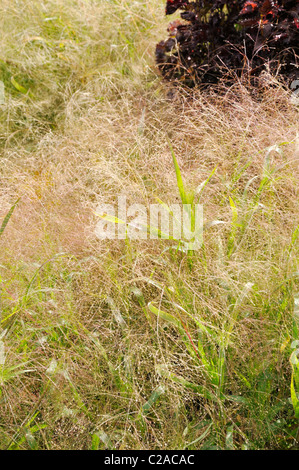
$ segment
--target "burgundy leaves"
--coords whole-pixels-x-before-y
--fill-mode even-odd
[[[188,0],[167,0],[166,7],[166,15],[169,15],[175,13],[178,9],[182,9],[183,8],[189,3]]]
[[[246,73],[251,76],[257,76],[267,67],[274,71],[279,68],[281,73],[295,80],[299,75],[298,63],[299,47],[299,0],[258,0],[254,1],[226,0],[216,0],[212,1],[204,0],[189,1],[179,0],[168,0],[166,6],[166,14],[171,14],[181,9],[181,20],[176,20],[168,26],[169,39],[162,41],[157,45],[156,54],[157,63],[161,72],[166,78],[178,80],[188,85],[193,85],[197,83],[215,84],[220,78],[238,76]]]

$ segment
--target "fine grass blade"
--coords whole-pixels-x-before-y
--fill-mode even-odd
[[[160,385],[154,390],[149,399],[142,407],[142,412],[145,414],[147,414],[150,410],[152,407],[160,397],[162,395],[165,393],[165,387],[162,385]]]
[[[113,450],[113,445],[109,436],[103,431],[102,432],[98,432],[93,435],[93,442],[95,445],[99,445],[99,440],[102,441],[102,442],[108,450]],[[96,436],[98,437],[97,441],[95,437]]]
[[[199,352],[194,343],[186,327],[181,320],[176,318],[172,315],[162,310],[157,308],[149,301],[148,306],[149,310],[153,313],[159,318],[161,318],[169,323],[174,325],[178,330],[183,341],[188,351],[193,358],[200,358]]]
[[[11,77],[11,82],[13,86],[14,86],[16,90],[23,94],[27,94],[28,90],[17,82],[14,77]]]
[[[232,226],[230,235],[228,243],[228,257],[230,257],[233,252],[235,246],[235,242],[237,233],[238,225],[238,211],[236,206],[234,202],[230,196],[229,201],[232,213]]]
[[[299,419],[299,401],[297,397],[297,395],[294,384],[294,374],[292,374],[291,381],[291,399],[294,410],[296,420],[297,419]]]
[[[203,433],[197,438],[196,439],[185,446],[184,449],[186,449],[197,443],[199,443],[203,440],[209,435],[212,426],[212,422]]]
[[[196,194],[197,194],[201,197],[202,194],[205,188],[216,171],[218,167],[218,164],[212,171],[206,180],[205,180],[198,186],[196,190]]]
[[[173,160],[175,171],[176,172],[177,184],[179,191],[182,203],[185,204],[192,204],[194,197],[193,193],[189,194],[185,191],[185,190],[183,181],[178,163],[172,146],[170,142],[168,142],[169,144]]]
[[[2,235],[13,213],[15,208],[20,200],[20,197],[13,205],[10,209],[9,211],[5,217],[0,228],[0,236]]]
[[[192,383],[193,382],[188,381],[184,378],[173,373],[168,370],[163,366],[157,366],[157,373],[162,376],[169,379],[175,383],[179,384],[183,386],[188,389],[190,389],[195,392],[207,399],[216,402],[220,401],[219,400],[217,396],[205,387],[201,385]]]

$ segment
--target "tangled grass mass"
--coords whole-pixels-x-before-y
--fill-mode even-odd
[[[286,450],[299,448],[299,195],[298,56],[298,1],[166,1],[156,0],[0,0],[0,450],[113,450],[170,450],[240,449]],[[126,197],[128,207],[138,204],[147,211],[154,203],[171,215],[170,205],[188,203],[192,215],[198,203],[203,207],[203,243],[197,250],[189,250],[180,238],[100,239],[96,231],[101,203],[117,208],[118,197]],[[136,214],[131,211],[126,220],[133,225]],[[109,222],[122,219],[117,209]]]

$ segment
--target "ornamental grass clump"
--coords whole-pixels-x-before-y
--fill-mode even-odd
[[[271,73],[278,74],[290,81],[295,80],[299,75],[298,63],[299,47],[299,0],[283,0],[231,1],[219,0],[213,1],[199,0],[192,2],[185,0],[168,0],[166,6],[166,14],[170,15],[179,10],[181,19],[176,19],[169,24],[168,31],[169,35],[168,39],[160,42],[156,48],[156,58],[158,66],[163,76],[168,79],[177,80],[189,86],[200,83],[205,84],[215,84],[222,78],[228,79],[245,76],[249,78],[258,76],[265,70]]]

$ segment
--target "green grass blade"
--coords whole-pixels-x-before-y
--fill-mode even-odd
[[[142,407],[142,412],[146,414],[149,412],[152,407],[160,397],[162,395],[165,393],[165,387],[162,385],[160,385],[154,390],[149,399]]]
[[[20,200],[20,197],[13,205],[10,209],[9,211],[5,217],[0,228],[0,236],[2,235],[13,213],[15,209],[15,208]]]
[[[170,142],[169,143],[175,170],[177,182],[177,184],[179,191],[182,203],[185,204],[192,204],[194,197],[194,195],[190,194],[188,194],[185,190],[183,181],[178,163],[172,146]]]
[[[202,396],[212,401],[217,402],[219,401],[216,395],[210,391],[204,386],[202,385],[191,383],[193,382],[188,381],[182,377],[175,374],[169,371],[164,367],[162,366],[158,366],[157,369],[157,373],[164,377],[165,377],[173,381],[173,382],[181,385],[188,389],[190,389]]]

